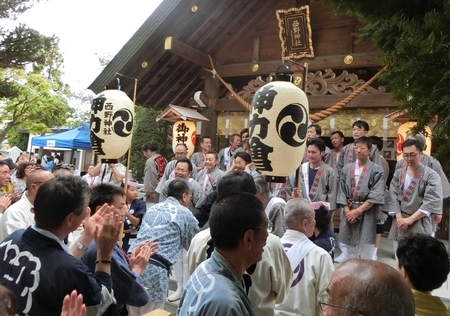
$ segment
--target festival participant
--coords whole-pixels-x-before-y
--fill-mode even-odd
[[[26,181],[27,177],[34,171],[35,167],[34,168],[34,163],[30,162],[22,162],[18,164],[17,169],[15,176],[14,181],[12,181],[14,188],[14,192],[22,194],[27,188]]]
[[[87,172],[82,178],[88,185],[91,189],[92,188],[99,183],[98,182],[99,177],[93,175],[94,165],[89,165]]]
[[[205,198],[205,194],[200,185],[200,184],[193,179],[191,177],[193,166],[191,162],[188,158],[183,158],[176,161],[175,166],[175,176],[173,179],[169,179],[165,182],[163,187],[159,198],[159,202],[162,202],[166,200],[168,196],[168,187],[171,181],[175,179],[182,179],[186,181],[190,189],[191,197],[189,207],[192,208],[194,207]]]
[[[333,261],[334,260],[335,240],[336,240],[334,232],[330,229],[331,215],[330,211],[328,209],[329,206],[325,203],[321,202],[312,202],[311,205],[315,211],[315,220],[316,222],[314,230],[314,234],[313,238],[309,238],[313,241],[313,243],[327,251],[330,255]]]
[[[267,239],[261,261],[247,269],[243,277],[250,301],[255,311],[258,316],[274,316],[274,304],[283,302],[286,293],[292,281],[292,270],[279,238],[270,232]],[[212,193],[207,197],[212,199],[209,204],[209,208],[215,202],[218,196],[223,196],[235,193],[247,192],[252,194],[256,193],[255,183],[252,177],[248,174],[242,171],[233,171],[226,174],[219,182],[217,190]],[[214,250],[214,243],[211,237],[210,229],[208,228],[194,236],[188,251],[189,273],[192,275],[197,267],[203,262],[209,258]]]
[[[386,264],[378,261],[374,261],[359,259],[353,259],[347,261],[339,266],[332,274],[327,290],[327,294],[322,297],[319,302],[323,316],[361,315],[370,316],[414,316],[414,299],[410,287],[398,271]]]
[[[206,196],[210,193],[216,188],[219,181],[223,176],[226,173],[218,168],[217,169],[218,156],[215,151],[208,151],[205,155],[203,164],[204,168],[199,171],[195,179],[200,185],[204,192],[205,196]]]
[[[209,259],[200,264],[189,279],[180,301],[177,315],[220,315],[241,316],[245,315],[257,316],[242,285],[242,280],[245,270],[261,260],[264,246],[268,235],[267,229],[269,224],[262,205],[261,201],[252,194],[243,192],[228,195],[218,199],[213,206],[209,220],[211,235],[215,248]]]
[[[142,275],[145,284],[150,286],[148,292],[151,298],[146,305],[140,308],[134,307],[130,307],[130,316],[139,316],[159,308],[164,308],[164,304],[167,298],[170,268],[178,260],[181,249],[188,249],[192,238],[199,230],[197,221],[187,207],[190,202],[190,190],[186,181],[182,179],[175,179],[168,184],[168,198],[163,202],[151,206],[142,219],[141,227],[135,240],[128,251],[133,251],[136,246],[150,240],[158,240],[159,244],[158,254],[154,255],[150,260]]]
[[[331,151],[324,161],[327,164],[336,170],[336,168],[340,155],[342,149],[344,145],[345,138],[343,133],[340,131],[335,131],[330,134],[330,140],[334,148]]]
[[[373,163],[369,158],[372,147],[372,143],[368,137],[363,136],[355,140],[356,162],[345,165],[341,171],[337,197],[337,203],[343,207],[343,213],[341,217],[339,233],[339,240],[347,246],[347,254],[348,258],[355,258],[372,259],[373,257],[376,229],[376,220],[379,206],[384,204],[384,173],[382,167]]]
[[[0,187],[5,187],[10,184],[10,180],[11,178],[10,173],[10,169],[8,165],[8,163],[3,160],[0,160]],[[11,196],[10,194],[5,194],[4,195],[2,191],[0,191],[0,219],[3,214],[4,211],[10,206],[12,201]]]
[[[316,138],[320,138],[322,133],[322,128],[317,124],[312,124],[308,126],[307,133],[307,141],[309,141]],[[323,153],[321,159],[322,157],[323,161],[327,160],[329,155],[330,155],[331,151],[326,145]],[[307,153],[308,148],[306,148],[302,163],[308,162],[309,157]]]
[[[442,184],[439,176],[435,171],[421,163],[423,154],[423,149],[422,145],[419,141],[412,139],[408,139],[402,145],[403,158],[407,161],[407,165],[400,169],[396,170],[390,185],[388,204],[387,209],[393,217],[389,238],[393,240],[394,252],[397,247],[397,241],[403,237],[413,233],[419,233],[431,236],[434,232],[431,219],[432,214],[442,214]]]
[[[321,160],[325,152],[325,142],[319,138],[313,138],[307,142],[307,150],[308,162],[306,162],[301,165],[300,181],[300,191],[301,197],[313,202],[320,201],[330,203],[330,209],[336,209],[337,177],[336,172],[328,165]],[[286,187],[287,194],[290,198],[293,188],[298,185],[295,183],[296,171],[288,176]]]
[[[121,186],[122,181],[125,177],[126,168],[123,164],[119,163],[113,164],[115,163],[103,163],[99,162],[92,171],[91,176],[95,177],[98,176],[98,184],[109,183],[107,184],[112,184],[117,186]]]
[[[265,213],[269,221],[273,227],[272,233],[278,237],[282,237],[286,230],[285,218],[284,213],[284,209],[286,202],[282,199],[277,197],[273,197],[269,189],[269,184],[261,177],[255,178],[255,185],[257,190],[256,195],[261,201],[263,204],[265,209]]]
[[[325,295],[327,286],[332,273],[334,269],[333,262],[329,254],[323,249],[314,244],[309,238],[313,236],[315,225],[315,213],[308,200],[295,198],[288,201],[285,208],[286,223],[288,228],[281,241],[289,259],[291,267],[294,272],[292,284],[283,303],[276,305],[275,310],[275,315],[284,316],[307,315],[320,315],[319,300]]]
[[[141,224],[142,218],[147,211],[146,204],[143,200],[137,198],[138,194],[138,182],[130,179],[128,182],[126,194],[126,207],[124,225],[124,233],[122,247],[126,253],[127,252],[132,242],[136,237]],[[124,187],[124,184],[121,185]]]
[[[340,172],[345,165],[356,162],[357,157],[355,147],[356,143],[354,142],[349,144],[348,144],[342,148],[341,153],[338,160],[337,167],[337,171],[339,177]],[[369,126],[367,122],[360,120],[353,122],[352,129],[352,136],[355,141],[362,137],[366,137],[369,131]],[[369,159],[376,164],[381,165],[380,158],[379,160],[380,154],[377,147],[373,143],[370,153]]]
[[[444,244],[440,241],[430,236],[415,234],[400,240],[397,250],[398,266],[400,272],[411,286],[415,301],[415,311],[417,316],[436,316],[434,315],[450,316],[450,310],[440,298],[432,295],[432,291],[441,287],[446,280],[450,270],[450,264],[449,255]]]
[[[167,162],[166,158],[159,154],[158,151],[159,147],[157,142],[152,141],[146,143],[141,146],[141,150],[143,154],[147,159],[145,165],[144,174],[145,172],[144,179],[145,200],[149,206],[159,201],[159,194],[155,191],[159,181],[163,175]]]
[[[249,129],[247,128],[243,128],[245,129],[242,129],[240,133],[241,141],[241,142],[248,141],[249,137]]]
[[[161,177],[155,190],[159,195],[162,193],[162,190],[167,180],[171,180],[175,178],[175,166],[178,161],[178,160],[187,158],[188,150],[186,145],[182,143],[181,144],[177,144],[175,148],[175,158],[168,162],[164,170],[164,173],[162,177]],[[197,174],[197,170],[193,165],[193,169],[190,176],[193,179],[195,179]]]
[[[117,302],[117,307],[120,312],[126,309],[126,305],[142,307],[149,301],[149,296],[141,281],[140,275],[147,264],[149,258],[157,252],[158,244],[152,240],[150,243],[144,243],[135,249],[129,260],[120,246],[117,243],[113,249],[110,263],[111,267],[111,274],[114,297]],[[126,206],[124,202],[124,192],[122,188],[111,184],[100,184],[92,189],[89,205],[91,212],[93,216],[105,203],[109,205],[114,213],[118,215],[121,220],[125,218]],[[84,262],[91,272],[95,271],[95,267],[97,263],[96,254],[98,250],[96,243],[91,242],[87,249],[79,245],[78,249],[85,252],[81,259]]]
[[[117,216],[106,215],[100,230],[98,218],[96,222],[90,217],[88,205],[90,190],[79,177],[69,177],[56,177],[43,184],[39,189],[34,202],[35,224],[24,231],[19,230],[8,236],[0,245],[0,274],[1,282],[15,294],[18,300],[19,310],[21,314],[33,316],[48,315],[60,315],[64,296],[74,290],[83,295],[87,309],[92,313],[101,315],[115,310],[114,300],[111,291],[112,284],[111,277],[111,256],[122,224]],[[84,219],[86,229],[78,242],[84,246],[91,242],[95,236],[97,247],[95,271],[93,276],[89,271],[87,267],[80,261],[81,251],[74,247],[69,250],[63,241],[71,231],[77,229]],[[104,206],[99,212],[110,212],[110,207]]]
[[[257,170],[253,162],[252,163],[251,155],[246,152],[242,151],[235,153],[235,157],[231,166],[228,171],[233,171],[237,170],[240,171],[244,171],[248,173],[255,179],[259,177],[262,177],[261,173]]]
[[[207,153],[211,150],[212,146],[212,142],[210,137],[205,135],[206,136],[202,136],[200,144],[201,151],[199,152],[195,152],[191,157],[191,161],[195,167],[198,172],[204,168],[204,160],[206,156]]]
[[[450,198],[450,185],[446,175],[439,161],[423,152],[421,163],[437,172],[441,180],[442,188],[442,199]],[[405,139],[413,139],[418,140],[421,144],[424,151],[426,148],[426,139],[424,135],[420,133],[418,134],[413,134],[412,132],[408,132]],[[437,213],[433,213],[431,218],[433,227],[433,237],[438,225],[442,219],[442,214]],[[400,159],[396,165],[395,170],[403,168],[407,165],[405,159]]]
[[[224,148],[220,150],[218,154],[219,158],[219,168],[223,171],[228,171],[231,166],[233,162],[233,156],[238,152],[242,151],[243,150],[239,147],[241,141],[240,136],[237,134],[233,134],[229,136],[229,147]]]
[[[36,195],[39,188],[42,184],[53,178],[53,174],[44,170],[34,170],[27,178],[26,186],[28,189],[22,195],[21,199],[6,209],[0,220],[0,241],[4,239],[12,233],[20,229],[26,229],[35,223],[34,214],[32,211],[33,206]]]

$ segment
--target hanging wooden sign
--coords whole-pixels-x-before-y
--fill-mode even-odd
[[[287,10],[276,10],[276,14],[280,31],[279,36],[281,41],[282,55],[282,60],[297,59],[308,57],[314,57],[314,52],[312,42],[312,35],[310,23],[309,6],[308,5],[298,8],[291,8]]]

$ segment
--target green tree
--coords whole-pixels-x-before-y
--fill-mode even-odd
[[[141,183],[144,175],[144,168],[146,159],[141,152],[141,147],[145,142],[153,140],[158,142],[160,148],[159,152],[169,160],[173,155],[171,141],[172,123],[167,121],[162,121],[156,122],[156,118],[161,112],[156,110],[140,106],[136,106],[135,111],[135,122],[132,141],[131,155],[130,168],[133,172],[133,177]]]
[[[382,0],[376,1],[354,0],[323,0],[333,6],[333,10],[338,14],[345,14],[357,17],[363,21],[365,26],[359,31],[360,40],[371,41],[380,52],[380,62],[389,66],[380,78],[388,84],[395,96],[394,99],[401,102],[401,108],[409,111],[410,117],[418,122],[418,132],[435,117],[439,117],[437,123],[433,130],[433,138],[442,139],[448,139],[450,132],[450,27],[450,0]],[[450,142],[441,142],[440,153],[450,151]]]
[[[33,133],[41,133],[47,131],[49,126],[60,126],[65,123],[67,115],[73,111],[67,104],[64,94],[60,92],[58,85],[54,82],[39,74],[33,73],[28,73],[21,69],[0,69],[0,80],[4,86],[8,86],[13,93],[6,97],[0,95],[0,115],[4,124],[3,128],[0,132],[0,142],[3,141],[10,131],[14,128],[26,129]]]

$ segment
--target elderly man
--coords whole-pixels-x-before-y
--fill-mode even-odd
[[[164,308],[164,303],[167,298],[170,268],[178,259],[181,249],[188,250],[192,238],[199,230],[197,221],[187,207],[190,202],[190,192],[189,187],[186,181],[182,179],[175,179],[169,183],[167,192],[168,197],[165,201],[152,206],[144,216],[137,237],[130,247],[131,252],[140,244],[152,240],[156,240],[160,243],[158,254],[154,255],[150,260],[142,275],[145,284],[149,286],[150,301],[142,308],[130,307],[131,315],[142,315],[155,309]]]
[[[201,151],[200,152],[196,152],[192,155],[191,160],[197,171],[201,170],[205,167],[204,162],[207,153],[211,150],[212,146],[212,142],[210,137],[205,135],[206,136],[202,136],[200,144]]]
[[[218,183],[220,179],[224,176],[225,172],[217,168],[218,156],[215,151],[208,151],[205,155],[203,164],[204,168],[199,171],[195,179],[200,185],[206,196],[216,189]]]
[[[163,187],[167,180],[176,178],[175,177],[175,166],[178,160],[181,159],[187,158],[187,154],[188,152],[187,147],[186,145],[181,143],[182,144],[177,144],[175,148],[175,159],[171,160],[166,166],[164,170],[164,173],[159,182],[156,188],[156,193],[161,194]],[[195,179],[197,173],[197,169],[193,166],[193,170],[190,176],[191,178]]]
[[[403,237],[413,233],[419,233],[428,235],[432,235],[434,232],[431,219],[432,214],[442,214],[442,185],[440,177],[435,171],[421,163],[423,152],[422,144],[418,141],[413,139],[408,139],[402,145],[403,158],[407,161],[407,165],[395,171],[393,178],[390,185],[388,204],[387,209],[390,215],[394,215],[389,237],[393,242],[395,251],[397,247],[397,241]]]
[[[286,293],[292,281],[292,272],[290,265],[279,238],[273,234],[269,234],[267,240],[261,260],[256,264],[249,267],[243,277],[249,299],[255,311],[258,316],[273,316],[275,304],[283,302]],[[234,193],[246,192],[252,194],[256,193],[255,183],[250,175],[242,171],[234,171],[226,174],[219,182],[217,191],[215,191],[208,196],[212,200],[207,204],[212,205],[218,195],[223,196]],[[210,257],[214,249],[214,243],[211,237],[210,229],[208,228],[198,233],[193,239],[188,252],[189,270],[191,276],[199,265]]]
[[[55,177],[42,185],[39,189],[34,202],[34,211],[36,224],[24,230],[18,230],[7,237],[0,245],[0,281],[16,295],[21,315],[60,315],[63,301],[66,294],[70,294],[74,289],[84,297],[84,302],[93,315],[102,314],[108,309],[115,309],[111,292],[112,283],[111,278],[111,255],[119,234],[121,223],[118,217],[106,215],[100,228],[98,218],[94,221],[90,218],[88,205],[90,190],[79,177]],[[90,273],[87,267],[77,258],[81,257],[80,251],[74,247],[70,251],[63,241],[68,234],[79,227],[84,219],[86,228],[84,233],[78,241],[85,244],[91,242],[95,235],[97,244],[96,265],[94,275]],[[109,206],[104,206],[99,212],[109,212]]]
[[[354,258],[373,259],[376,231],[376,221],[378,214],[378,206],[384,204],[384,173],[382,167],[370,161],[369,158],[372,147],[372,143],[368,137],[359,137],[355,142],[356,162],[345,165],[341,171],[337,199],[337,203],[343,207],[343,212],[341,216],[339,235],[339,240],[347,246],[347,254],[348,258]]]
[[[308,201],[304,199],[295,198],[286,203],[285,212],[286,223],[288,228],[281,241],[285,249],[290,262],[291,267],[294,272],[293,281],[287,295],[286,299],[275,307],[275,315],[285,316],[304,315],[320,315],[319,301],[325,294],[328,283],[334,268],[332,260],[328,252],[316,245],[309,238],[314,234],[315,220],[315,213]]]
[[[155,254],[158,246],[154,241],[143,244],[136,248],[129,259],[126,257],[124,252],[118,244],[114,247],[111,260],[111,273],[113,284],[114,296],[117,302],[118,311],[127,310],[125,305],[136,306],[143,306],[149,301],[149,296],[141,281],[140,275],[146,266],[151,255]],[[125,215],[124,192],[122,188],[109,184],[100,184],[92,189],[89,207],[91,211],[91,215],[95,214],[105,203],[109,205],[114,213],[118,215],[121,220],[124,221]],[[79,244],[78,249],[82,248],[86,250],[81,259],[84,262],[91,272],[95,272],[97,247],[94,241],[86,249],[83,245]]]
[[[332,275],[327,290],[327,295],[321,298],[320,304],[323,316],[359,315],[372,316],[414,316],[414,298],[412,294],[411,289],[400,273],[390,266],[382,262],[359,259],[353,259],[347,261],[339,266]]]
[[[279,237],[282,237],[286,230],[285,218],[284,213],[284,209],[286,202],[281,198],[272,196],[271,192],[270,192],[268,183],[261,177],[257,177],[255,180],[255,185],[257,190],[256,195],[261,201],[265,208],[265,213],[273,227],[272,233]]]
[[[192,208],[196,206],[198,202],[202,201],[205,197],[204,191],[202,189],[199,183],[192,179],[191,176],[193,170],[193,166],[191,162],[188,158],[183,158],[175,161],[175,170],[174,168],[175,176],[173,179],[169,179],[165,182],[160,195],[159,201],[162,202],[166,200],[168,196],[168,187],[171,181],[175,179],[181,179],[185,180],[188,184],[190,189],[191,194],[191,198],[190,202],[189,207]]]
[[[212,240],[216,248],[210,258],[199,265],[190,278],[181,298],[177,315],[226,315],[235,316],[256,315],[243,286],[242,281],[245,270],[261,260],[264,246],[268,235],[267,229],[269,224],[261,201],[252,194],[245,192],[227,195],[217,200],[212,209],[209,222]]]
[[[148,206],[158,202],[159,198],[158,194],[156,190],[159,180],[163,177],[167,162],[165,157],[158,153],[159,146],[157,142],[152,141],[146,143],[141,146],[141,150],[143,154],[147,159],[145,165],[144,174],[144,180],[145,200]]]
[[[39,187],[44,183],[53,178],[53,173],[40,169],[34,171],[27,176],[26,183],[28,190],[23,193],[20,200],[12,205],[5,211],[3,216],[0,220],[0,240],[2,240],[15,231],[21,229],[25,229],[35,223],[34,218],[34,214],[31,210]]]
[[[241,139],[239,134],[233,134],[229,136],[229,147],[224,148],[220,150],[218,154],[219,158],[219,168],[224,171],[228,171],[228,170],[231,166],[233,162],[233,156],[238,152],[242,151],[242,148],[238,146],[240,146]]]
[[[440,298],[435,296],[431,295],[432,292],[442,286],[447,279],[450,269],[450,264],[449,255],[444,244],[440,241],[430,236],[422,235],[411,235],[413,236],[401,239],[396,253],[398,258],[398,266],[400,272],[411,286],[415,301],[415,310],[417,316],[433,316],[435,315],[450,316],[450,310]]]

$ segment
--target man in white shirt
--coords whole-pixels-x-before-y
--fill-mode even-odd
[[[41,185],[54,177],[53,174],[42,169],[39,169],[34,171],[27,176],[26,184],[28,190],[23,193],[21,199],[17,202],[13,204],[5,210],[4,214],[0,220],[0,240],[2,240],[15,231],[21,229],[25,229],[34,223],[34,214],[31,210],[38,190]]]

